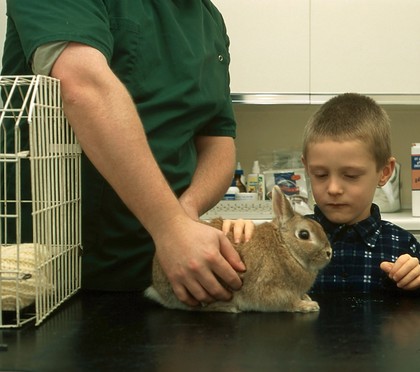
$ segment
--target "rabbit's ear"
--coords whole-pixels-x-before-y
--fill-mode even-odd
[[[276,218],[279,220],[280,224],[284,223],[294,216],[294,212],[292,207],[289,201],[285,195],[284,195],[279,186],[275,185],[272,191],[272,196],[273,210]]]

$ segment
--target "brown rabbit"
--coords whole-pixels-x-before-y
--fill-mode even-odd
[[[247,268],[246,272],[241,275],[243,282],[241,290],[234,292],[231,300],[226,302],[218,301],[202,307],[189,307],[178,300],[156,258],[153,264],[153,284],[145,292],[146,297],[155,300],[167,308],[202,311],[238,312],[245,311],[273,311],[306,312],[319,311],[319,305],[308,296],[307,292],[313,284],[319,271],[329,263],[332,255],[332,250],[328,240],[321,226],[313,220],[302,216],[294,212],[289,202],[278,186],[274,186],[272,194],[273,206],[275,217],[272,221],[257,225],[250,241],[246,243],[234,244]],[[223,219],[216,219],[209,222],[213,226],[221,230]]]

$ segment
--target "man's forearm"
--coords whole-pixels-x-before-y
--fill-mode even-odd
[[[235,147],[233,138],[229,137],[218,137],[205,136],[196,138],[198,158],[197,167],[190,186],[181,197],[181,201],[185,209],[195,211],[198,217],[218,202],[223,196],[229,186],[233,176],[235,161]],[[190,216],[193,213],[189,212]]]

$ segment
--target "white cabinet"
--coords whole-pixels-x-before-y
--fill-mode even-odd
[[[213,0],[213,2],[223,14],[230,39],[231,69],[231,93],[287,93],[291,96],[309,92],[309,73],[310,69],[309,58],[309,0]]]
[[[324,93],[350,91],[373,94],[420,94],[420,0],[414,0],[346,0],[311,0],[311,93]]]
[[[231,41],[231,89],[233,94],[238,93],[245,97],[261,94],[276,104],[276,98],[287,103],[297,98],[302,103],[321,103],[334,94],[351,91],[369,94],[383,103],[420,103],[420,0],[415,0],[213,0],[223,14]]]

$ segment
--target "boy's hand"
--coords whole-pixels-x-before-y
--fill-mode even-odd
[[[224,220],[223,223],[222,230],[226,236],[232,230],[235,243],[240,243],[242,239],[244,242],[248,242],[251,238],[254,231],[255,227],[254,223],[250,220],[236,219],[238,220]]]
[[[408,254],[404,254],[399,257],[394,263],[385,261],[381,263],[380,267],[383,271],[387,273],[390,279],[394,280],[399,288],[406,290],[414,290],[420,288],[420,266],[418,258],[413,257]]]

